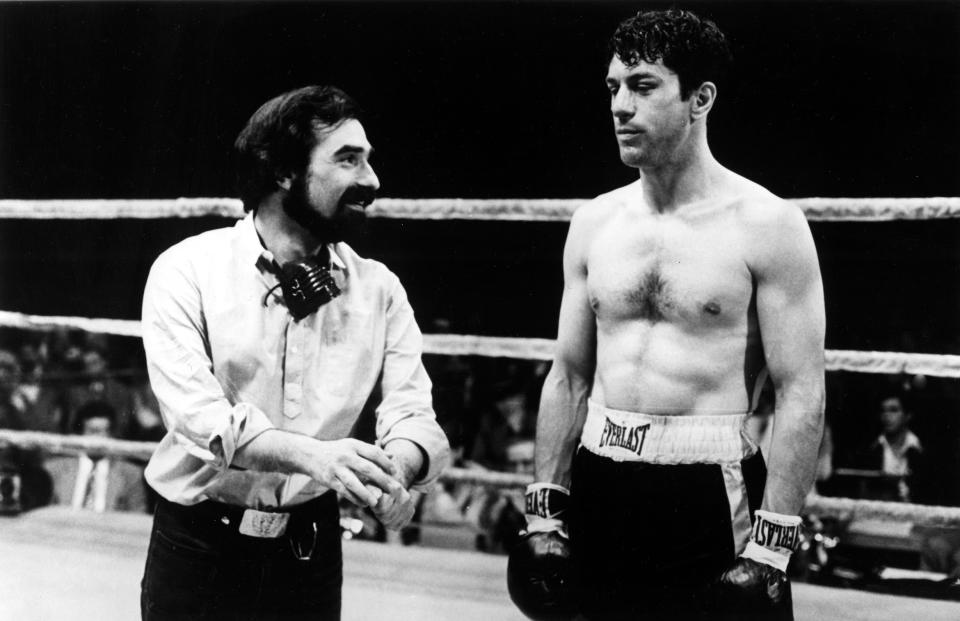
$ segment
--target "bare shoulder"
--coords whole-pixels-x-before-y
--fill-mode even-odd
[[[799,206],[774,194],[762,186],[741,177],[738,183],[738,193],[741,198],[737,203],[741,222],[750,232],[778,238],[783,235],[790,236],[810,231],[805,216]]]
[[[598,196],[576,209],[572,217],[570,227],[570,236],[588,237],[600,227],[607,223],[623,209],[632,203],[642,199],[642,193],[638,181]]]
[[[564,253],[564,265],[569,274],[575,273],[586,274],[587,257],[592,243],[599,231],[609,224],[632,200],[637,200],[639,191],[637,182],[614,190],[598,196],[577,208],[573,213],[567,235]]]
[[[767,273],[792,272],[814,268],[817,264],[816,251],[811,231],[802,209],[797,205],[776,195],[759,185],[744,179],[737,203],[737,212],[739,224],[749,242],[746,246],[748,263],[760,274]]]

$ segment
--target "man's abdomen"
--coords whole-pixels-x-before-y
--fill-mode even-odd
[[[668,323],[650,325],[643,322],[632,322],[616,326],[612,329],[598,331],[597,376],[594,398],[608,407],[651,414],[719,414],[744,413],[750,410],[757,376],[763,366],[762,353],[743,331],[709,332],[694,333]]]

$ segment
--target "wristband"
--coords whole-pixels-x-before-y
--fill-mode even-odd
[[[549,483],[532,483],[526,488],[525,497],[525,511],[527,523],[526,533],[559,531],[562,535],[566,536],[565,514],[569,507],[569,490],[562,486]]]
[[[792,552],[796,550],[800,543],[800,531],[802,520],[799,516],[790,516],[761,510],[757,510],[755,514],[755,520],[747,546],[741,556],[776,568],[785,572]]]
[[[563,514],[569,509],[570,490],[562,486],[550,483],[534,483],[527,486],[525,494],[525,512],[528,516],[532,516],[549,519],[562,518]]]

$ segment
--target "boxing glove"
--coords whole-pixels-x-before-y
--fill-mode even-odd
[[[564,519],[569,503],[569,491],[561,486],[547,483],[535,483],[527,487],[525,498],[525,508],[527,527],[509,555],[507,574],[508,591],[513,602],[527,617],[535,621],[566,621],[574,618],[577,608],[576,573],[571,554],[566,525]]]
[[[790,557],[800,543],[801,518],[797,516],[788,516],[765,511],[757,511],[750,538],[744,551],[736,560],[733,565],[721,574],[716,584],[718,605],[723,610],[747,614],[754,613],[767,614],[791,606],[789,581],[786,572]]]

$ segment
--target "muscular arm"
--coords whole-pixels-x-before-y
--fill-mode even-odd
[[[762,509],[789,515],[798,515],[815,478],[818,450],[823,432],[825,395],[824,382],[824,345],[825,319],[822,282],[815,248],[810,230],[799,209],[783,204],[772,210],[774,214],[757,232],[765,242],[755,273],[757,280],[757,312],[767,367],[775,389],[776,414],[768,459],[768,472]]]
[[[596,322],[587,294],[585,244],[588,229],[583,217],[584,207],[574,215],[565,247],[563,262],[565,284],[561,303],[556,350],[553,365],[544,382],[537,422],[535,456],[535,480],[569,487],[572,461],[587,413],[587,400],[590,392],[596,361]]]

